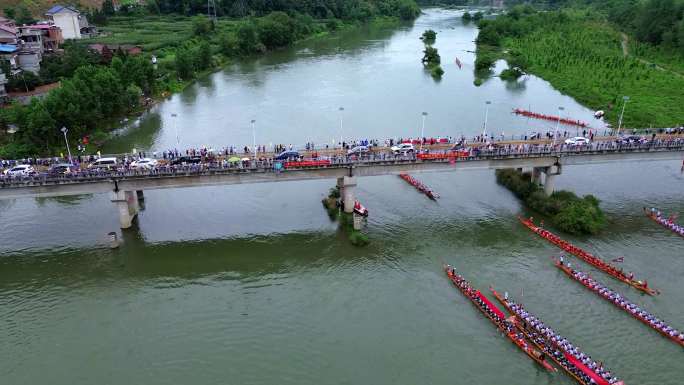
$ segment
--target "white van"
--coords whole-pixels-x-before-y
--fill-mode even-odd
[[[98,168],[103,169],[107,169],[116,168],[118,164],[117,158],[113,157],[108,157],[106,158],[101,158],[97,160],[89,165],[89,168],[98,169]]]

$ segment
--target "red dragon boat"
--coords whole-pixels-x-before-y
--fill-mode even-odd
[[[684,332],[678,330],[668,325],[663,321],[639,307],[618,293],[608,288],[591,277],[590,275],[569,267],[558,260],[554,259],[555,266],[562,270],[567,276],[581,284],[596,294],[612,303],[617,307],[621,309],[667,338],[684,347]]]
[[[645,208],[644,207],[644,211],[647,216],[654,221],[664,227],[683,237],[684,237],[684,225],[679,225],[675,223],[672,217],[666,219],[657,209],[653,208],[650,211]]]
[[[438,194],[418,180],[409,175],[405,173],[402,173],[398,175],[401,178],[431,199],[435,200],[440,197]]]
[[[552,115],[548,115],[534,112],[522,109],[517,108],[512,111],[516,114],[538,119],[553,121],[557,121],[563,124],[569,125],[573,125],[581,127],[588,127],[588,124],[579,120],[570,119]]]
[[[518,326],[537,347],[546,351],[551,358],[572,377],[579,383],[583,385],[624,385],[624,382],[619,380],[615,377],[599,363],[591,359],[566,339],[555,332],[536,317],[527,311],[522,305],[502,295],[490,287],[493,295],[508,311],[516,316],[518,320]]]
[[[452,282],[474,305],[481,312],[519,348],[525,352],[529,357],[540,365],[549,372],[555,372],[558,370],[545,360],[546,354],[538,350],[530,345],[517,330],[511,321],[507,320],[503,312],[483,295],[479,290],[474,289],[470,283],[457,273],[453,267],[445,264],[444,268],[449,278]]]
[[[593,266],[603,271],[614,278],[623,282],[649,295],[656,295],[660,292],[649,287],[647,281],[635,280],[631,275],[629,276],[620,269],[568,242],[563,240],[556,235],[535,225],[531,219],[523,219],[519,217],[520,222],[536,234],[562,249],[572,254]]]

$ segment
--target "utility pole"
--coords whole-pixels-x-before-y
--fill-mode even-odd
[[[621,113],[619,119],[619,121],[617,133],[618,137],[620,134],[621,128],[623,121],[623,117],[626,105],[630,98],[629,96],[623,96],[623,105]]]
[[[422,125],[420,141],[420,147],[419,151],[422,153],[423,143],[424,138],[424,134],[425,124],[426,118],[428,114],[427,112],[422,112]]]
[[[253,135],[253,142],[254,156],[254,160],[256,163],[257,155],[256,139],[255,132],[255,124],[256,120],[252,119],[251,122],[252,129]]]
[[[69,163],[72,163],[72,157],[69,146],[67,136],[68,129],[66,127],[62,127],[61,130],[61,131],[64,135],[65,143],[67,148],[69,160]]]
[[[558,116],[557,123],[554,134],[553,145],[555,145],[557,140],[559,128],[561,117],[561,111],[565,110],[564,109],[564,107],[560,106],[558,108]]]
[[[342,146],[343,138],[343,113],[345,109],[344,107],[339,107],[339,111],[340,127],[340,146]]]
[[[485,104],[486,104],[485,115],[482,138],[483,136],[483,142],[486,142],[486,136],[488,117],[488,111],[490,104],[491,106],[491,101],[486,101]]]

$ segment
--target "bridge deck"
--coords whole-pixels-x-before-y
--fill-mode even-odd
[[[684,158],[684,140],[678,140],[662,145],[643,145],[598,149],[593,148],[565,149],[561,151],[524,151],[502,148],[491,150],[482,150],[478,154],[453,160],[442,159],[426,160],[399,156],[373,155],[367,159],[353,160],[345,158],[335,158],[330,165],[324,166],[275,170],[272,161],[259,161],[247,168],[219,163],[177,167],[167,166],[151,171],[126,170],[88,173],[66,177],[32,177],[0,179],[0,199],[27,197],[73,195],[108,192],[118,190],[126,191],[203,186],[338,178],[344,176],[373,176],[414,172],[449,171],[468,169],[487,169],[549,167],[555,164],[570,165],[633,161],[678,160]]]

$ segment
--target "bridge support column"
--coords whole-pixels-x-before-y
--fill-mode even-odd
[[[554,192],[555,184],[555,177],[561,174],[561,165],[557,163],[555,165],[545,168],[544,171],[545,176],[544,179],[544,192],[548,197]]]
[[[545,179],[544,186],[544,191],[545,195],[549,196],[553,193],[555,185],[555,179],[556,175],[552,174],[546,174]]]
[[[139,209],[139,211],[144,211],[145,209],[145,199],[144,195],[143,190],[136,190],[137,201]]]
[[[357,184],[355,177],[350,177],[346,176],[338,179],[338,187],[340,187],[340,191],[342,200],[344,207],[344,212],[348,213],[352,213],[353,211],[355,200],[355,188]]]
[[[118,210],[120,222],[120,228],[125,229],[130,228],[134,219],[138,213],[139,209],[138,200],[135,192],[131,191],[114,191],[112,195],[111,201],[115,203]]]
[[[544,169],[539,167],[535,167],[532,169],[531,178],[532,182],[538,185],[542,185],[542,174],[544,171]]]

